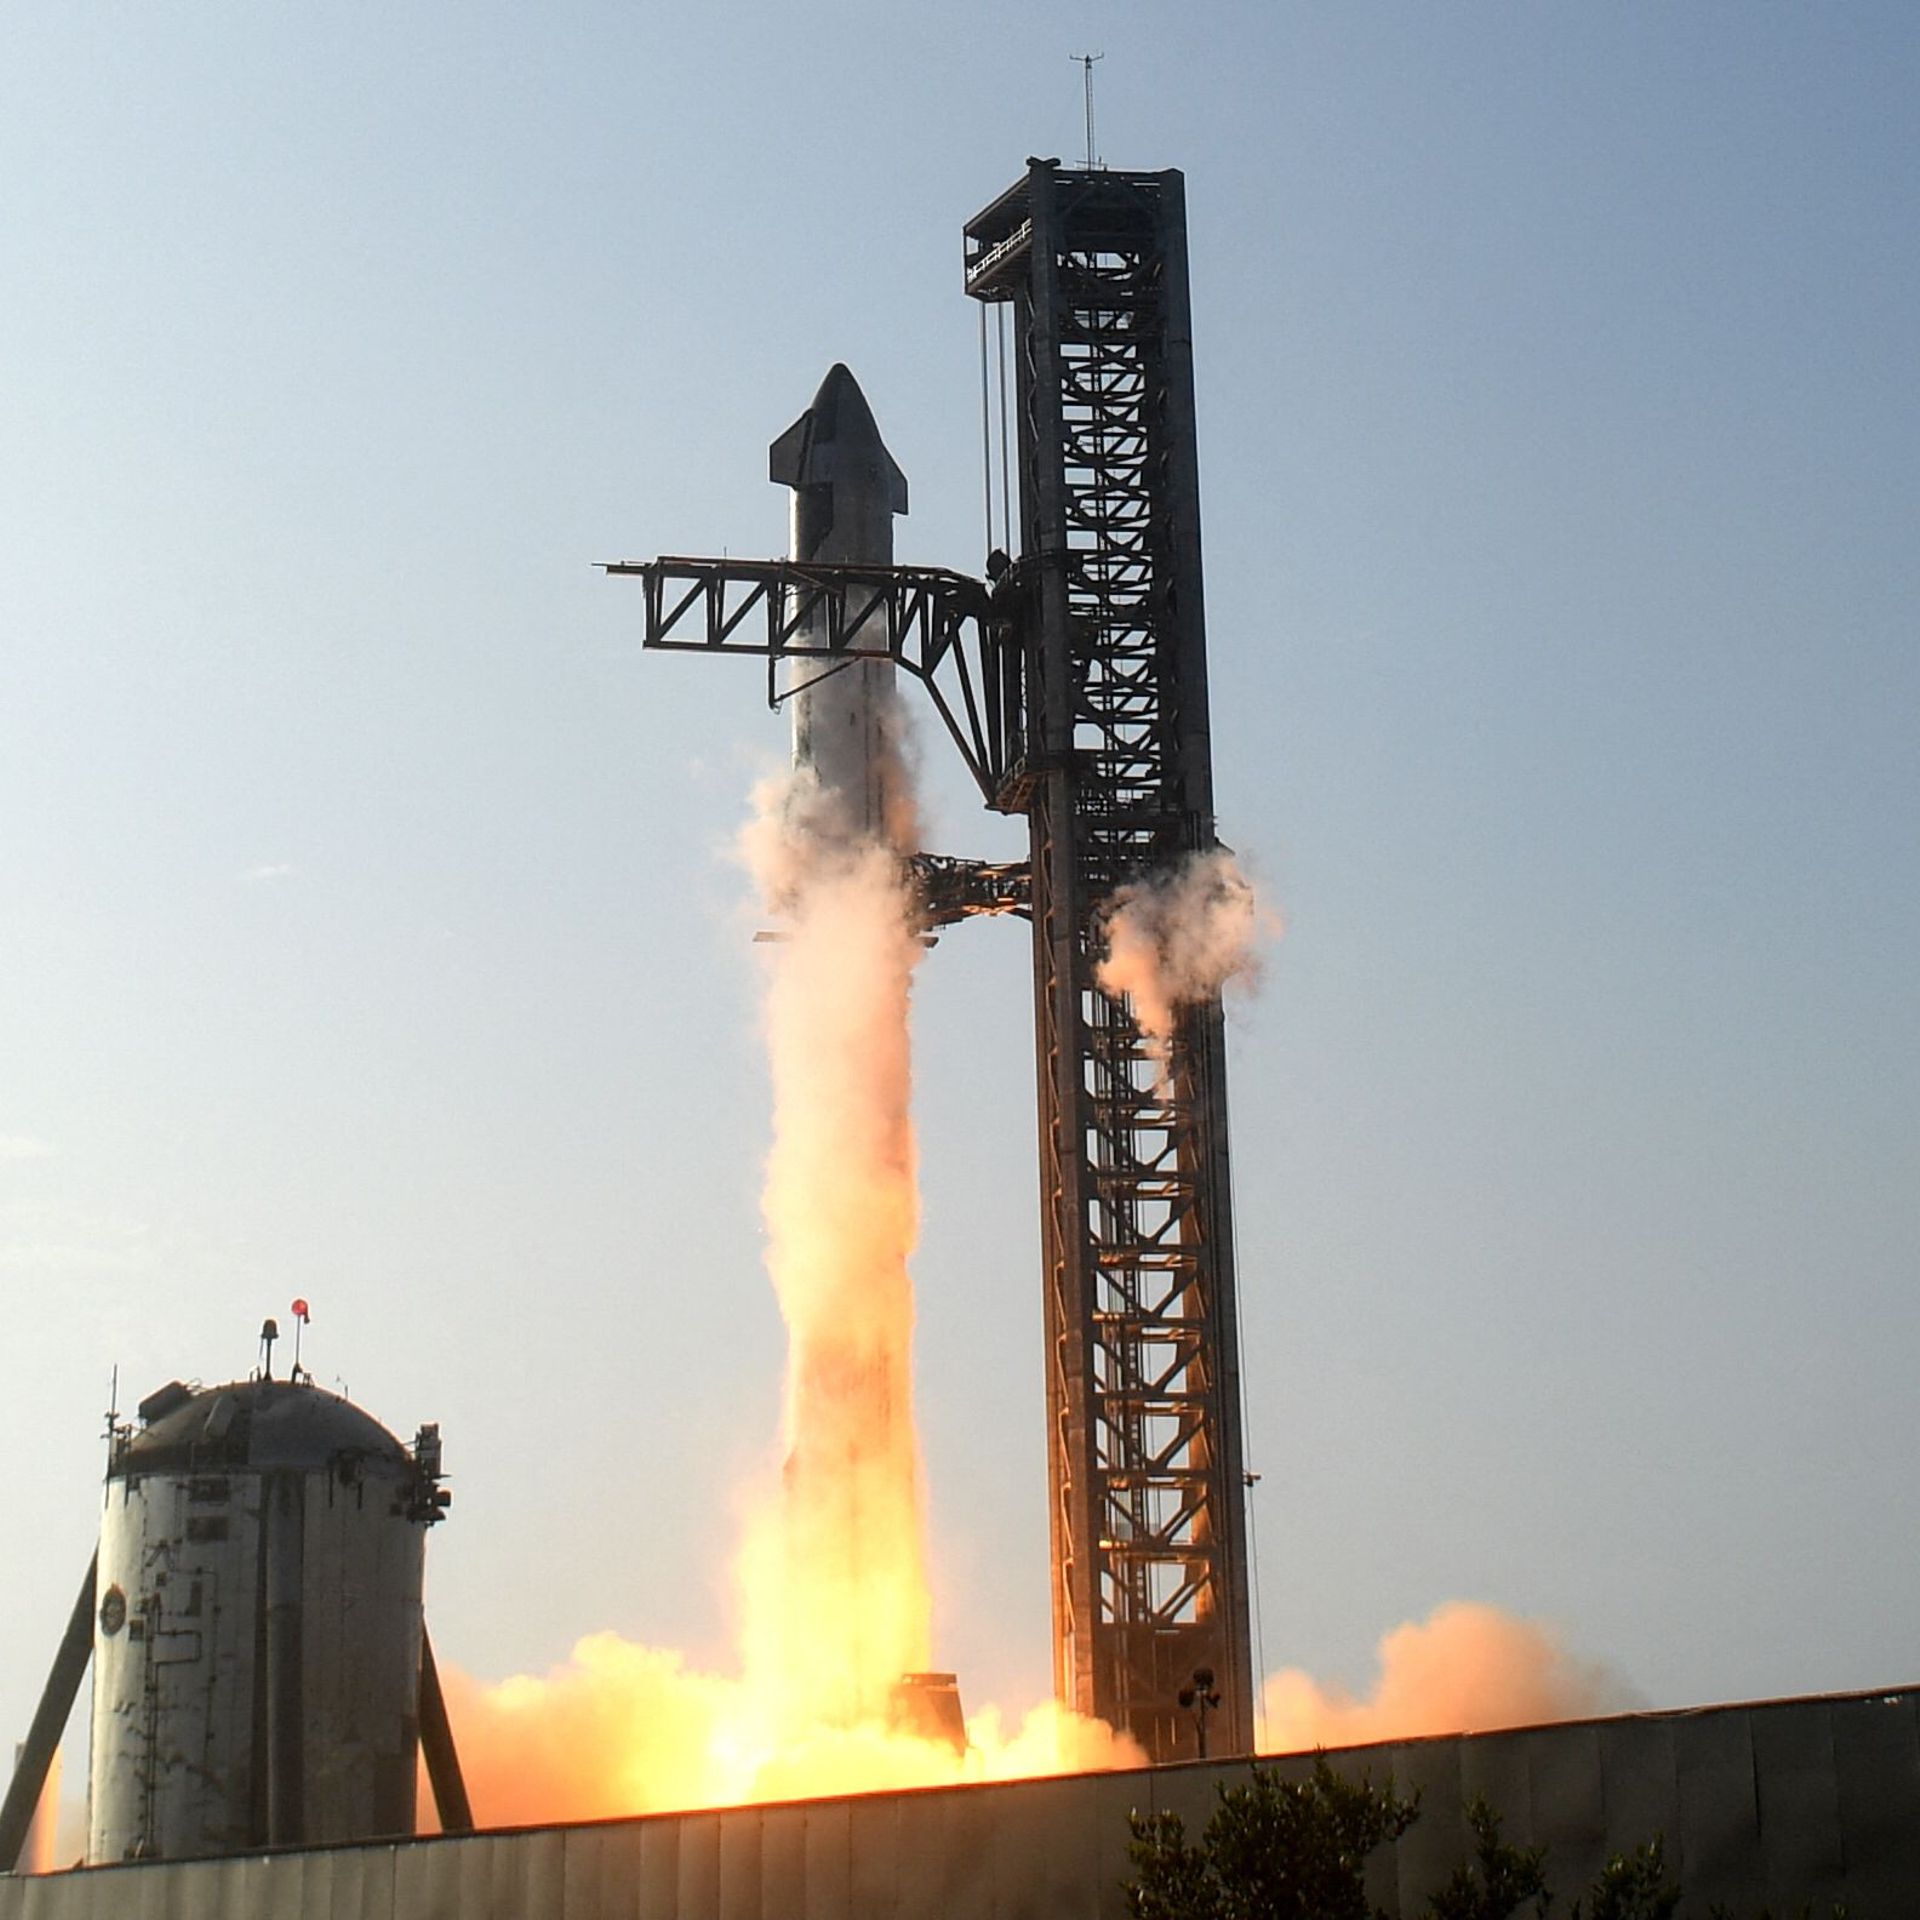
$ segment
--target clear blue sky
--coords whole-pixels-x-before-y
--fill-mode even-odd
[[[733,1488],[773,1434],[782,1338],[759,1260],[756,1186],[767,1130],[743,879],[725,857],[750,776],[784,749],[752,667],[641,656],[636,592],[589,561],[783,544],[764,452],[836,357],[855,367],[914,491],[903,556],[975,569],[981,557],[975,312],[959,290],[960,225],[1038,154],[1080,151],[1079,50],[1097,48],[1102,157],[1188,171],[1221,821],[1289,918],[1263,997],[1232,1021],[1240,1221],[1265,1660],[1363,1681],[1378,1633],[1455,1596],[1549,1617],[1658,1705],[1912,1680],[1920,1339],[1920,911],[1918,11],[1900,4],[622,7],[551,6],[10,6],[0,20],[0,1432],[11,1458],[0,1603],[0,1736],[23,1729],[92,1541],[105,1387],[244,1372],[261,1316],[312,1299],[311,1364],[402,1431],[441,1419],[459,1499],[431,1547],[430,1612],[445,1656],[484,1675],[545,1666],[599,1626],[723,1661]],[[923,969],[917,1035],[926,1195],[919,1364],[947,1660],[972,1700],[1032,1698],[1047,1678],[1035,1179],[1025,929],[960,928]],[[928,733],[941,849],[1012,852]]]

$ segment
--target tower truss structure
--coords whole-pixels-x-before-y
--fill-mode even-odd
[[[1183,177],[1179,174],[1070,170],[1033,160],[1023,178],[966,225],[966,291],[1012,309],[1025,682],[1022,753],[1011,783],[1030,820],[1056,1690],[1063,1702],[1133,1733],[1156,1759],[1253,1749],[1253,1706],[1224,1035],[1217,998],[1180,1008],[1167,1059],[1148,1046],[1127,1001],[1099,987],[1104,914],[1118,890],[1215,848]]]

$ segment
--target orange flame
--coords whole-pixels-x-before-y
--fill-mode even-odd
[[[889,845],[836,833],[821,822],[817,788],[802,774],[764,790],[752,850],[766,890],[787,904],[786,939],[775,946],[764,1019],[773,1087],[773,1139],[763,1195],[768,1267],[789,1333],[782,1486],[751,1518],[740,1561],[745,1675],[786,1740],[815,1728],[883,1724],[896,1681],[930,1664],[931,1606],[925,1563],[922,1481],[911,1399],[912,1288],[907,1264],[919,1230],[915,1151],[910,1115],[909,990],[921,950],[903,866]]]
[[[531,1824],[939,1785],[957,1785],[1145,1764],[1145,1756],[1132,1741],[1047,1701],[1011,1725],[991,1706],[970,1715],[966,1752],[871,1721],[851,1726],[816,1725],[795,1735],[776,1735],[765,1705],[742,1679],[689,1670],[678,1655],[601,1633],[579,1641],[569,1662],[542,1677],[520,1676],[490,1687],[442,1666],[443,1683],[476,1816],[484,1826]]]
[[[694,1672],[679,1655],[600,1633],[581,1640],[564,1668],[487,1687],[449,1671],[447,1699],[478,1817],[487,1824],[524,1823],[1007,1778],[1145,1762],[1134,1742],[1047,1702],[1009,1729],[992,1707],[972,1715],[964,1752],[893,1723],[889,1709],[898,1680],[931,1665],[933,1640],[922,1477],[911,1397],[912,1292],[908,1264],[919,1226],[908,1035],[911,977],[924,949],[898,847],[848,831],[841,804],[804,772],[763,787],[744,845],[749,863],[786,926],[774,946],[764,1015],[774,1101],[774,1136],[763,1195],[768,1267],[790,1336],[778,1483],[751,1505],[736,1565],[741,1623],[739,1675]],[[912,796],[898,786],[887,805],[888,833],[906,846]]]
[[[742,1621],[738,1674],[693,1671],[680,1655],[602,1633],[580,1640],[566,1666],[488,1687],[450,1670],[444,1682],[477,1814],[488,1825],[576,1819],[1145,1764],[1132,1740],[1047,1702],[1010,1729],[992,1707],[971,1716],[964,1753],[891,1722],[895,1682],[931,1663],[932,1610],[925,1565],[923,1487],[911,1401],[912,1291],[908,1268],[918,1223],[907,1023],[912,976],[923,949],[897,847],[847,831],[839,802],[803,774],[762,788],[745,847],[768,900],[787,920],[770,969],[765,1021],[774,1098],[774,1137],[764,1190],[768,1266],[789,1332],[781,1473],[749,1512],[736,1567]],[[1628,1704],[1607,1671],[1573,1661],[1543,1626],[1458,1602],[1384,1636],[1377,1690],[1361,1700],[1290,1668],[1266,1681],[1266,1747],[1283,1751],[1543,1721]],[[1276,923],[1223,852],[1114,897],[1102,985],[1131,994],[1144,1032],[1164,1049],[1176,1007],[1246,975]],[[900,847],[912,796],[896,786],[886,813]]]

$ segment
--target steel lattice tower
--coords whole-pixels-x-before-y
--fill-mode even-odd
[[[1223,1024],[1217,1000],[1181,1010],[1167,1070],[1149,1055],[1127,1004],[1098,988],[1102,908],[1118,886],[1215,847],[1183,176],[1083,170],[1033,160],[1026,176],[966,226],[966,291],[981,301],[1011,303],[1015,358],[1024,698],[1017,758],[1000,804],[1025,805],[1031,832],[1056,1692],[1065,1703],[1131,1731],[1157,1760],[1194,1752],[1197,1720],[1178,1700],[1197,1668],[1212,1668],[1220,1698],[1209,1743],[1215,1753],[1253,1750],[1253,1712]]]

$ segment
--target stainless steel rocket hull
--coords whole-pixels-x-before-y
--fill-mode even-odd
[[[907,512],[907,482],[883,442],[867,401],[847,367],[837,363],[827,374],[809,408],[770,447],[770,478],[793,489],[790,556],[795,561],[886,566],[893,562],[893,515]],[[801,663],[789,684],[795,769],[808,771],[817,783],[823,827],[849,840],[885,841],[904,854],[913,850],[914,829],[901,763],[903,729],[892,663],[854,658],[826,667],[816,659]]]

